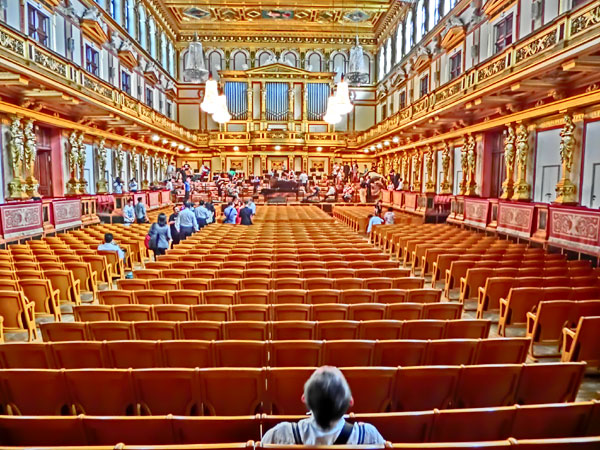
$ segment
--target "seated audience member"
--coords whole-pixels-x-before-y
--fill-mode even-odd
[[[133,199],[129,198],[127,202],[123,209],[123,213],[124,223],[127,225],[131,224],[135,222],[135,211],[133,203]]]
[[[179,213],[177,217],[179,232],[180,230],[179,236],[180,240],[184,240],[198,230],[198,225],[196,217],[194,213],[191,208],[191,203],[188,201],[184,203],[184,208]]]
[[[379,225],[384,223],[384,221],[380,216],[376,215],[369,215],[369,220],[367,229],[367,233],[368,235],[371,231],[373,226],[375,225]]]
[[[349,202],[352,201],[354,194],[355,191],[353,185],[349,183],[344,188],[343,192],[342,197],[345,202]]]
[[[261,440],[261,444],[296,445],[385,445],[385,440],[373,425],[357,422],[353,424],[346,422],[343,416],[354,403],[349,386],[341,371],[334,367],[325,366],[316,370],[304,385],[303,401],[311,412],[311,416],[296,423],[286,422],[281,422],[266,432]]]
[[[101,244],[96,248],[101,251],[116,251],[120,259],[124,261],[125,255],[125,251],[120,248],[118,244],[115,243],[112,233],[106,233],[104,236],[104,243]]]
[[[223,212],[224,218],[223,223],[228,224],[234,224],[236,223],[237,215],[237,211],[232,202],[228,202],[227,206],[224,210]]]
[[[249,205],[251,201],[249,200],[245,203],[245,207],[241,208],[239,214],[241,219],[240,222],[241,225],[252,225],[253,223],[252,221],[253,211]]]
[[[145,204],[144,205],[143,201],[142,197],[138,198],[138,202],[135,207],[135,214],[137,223],[140,224],[146,223],[149,221],[147,217],[147,212]]]
[[[386,225],[390,225],[394,224],[395,220],[395,215],[392,208],[390,206],[384,216],[384,220]]]

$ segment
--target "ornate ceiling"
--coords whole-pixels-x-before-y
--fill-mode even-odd
[[[266,0],[158,0],[170,22],[176,26],[183,37],[197,33],[201,36],[274,36],[331,37],[343,34],[348,37],[358,34],[365,39],[372,38],[376,29],[392,11],[397,10],[402,3],[400,0],[298,0],[292,1]]]

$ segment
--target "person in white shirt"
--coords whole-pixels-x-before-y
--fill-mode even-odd
[[[334,185],[332,184],[331,184],[328,189],[323,200],[326,201],[330,199],[335,200],[337,192]]]
[[[123,213],[124,223],[127,225],[131,224],[135,222],[135,209],[133,203],[133,199],[130,198],[127,202],[127,204],[123,209]]]
[[[367,234],[370,234],[372,227],[376,225],[380,225],[384,223],[383,219],[377,215],[370,215],[367,230]]]
[[[386,225],[393,225],[395,221],[395,215],[392,208],[388,208],[388,209],[384,216],[384,220]]]
[[[349,385],[340,370],[334,367],[325,366],[316,370],[304,385],[304,392],[302,400],[311,412],[311,416],[296,423],[282,422],[267,431],[261,440],[262,444],[320,446],[325,445],[385,445],[385,440],[374,426],[366,423],[356,422],[352,424],[345,421],[344,416],[354,402]]]

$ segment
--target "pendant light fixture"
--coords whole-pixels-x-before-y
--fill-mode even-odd
[[[227,104],[227,99],[224,93],[217,96],[215,104],[216,106],[216,111],[214,112],[212,117],[214,121],[220,124],[226,123],[231,120],[231,116],[228,111]]]
[[[183,74],[184,78],[194,83],[200,83],[205,81],[208,75],[208,71],[206,68],[206,63],[204,58],[203,47],[202,43],[198,39],[197,34],[194,34],[194,40],[189,44],[184,62]]]
[[[212,77],[210,74],[209,77],[205,84],[205,91],[204,98],[200,106],[203,111],[209,114],[213,114],[216,110],[217,106],[218,90],[217,82]]]
[[[341,121],[341,116],[339,112],[338,105],[338,101],[337,96],[332,94],[328,98],[327,105],[327,109],[325,114],[322,119],[329,124],[335,125]]]
[[[347,114],[351,112],[353,108],[353,104],[351,102],[349,92],[349,86],[347,80],[346,82],[342,74],[341,81],[337,85],[336,97],[337,101],[337,109],[339,114],[343,115]]]

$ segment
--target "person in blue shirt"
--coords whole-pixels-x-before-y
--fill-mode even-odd
[[[133,203],[133,199],[129,198],[127,202],[127,205],[123,208],[123,212],[124,224],[129,225],[135,222],[135,209]]]
[[[177,216],[177,221],[179,226],[180,236],[180,241],[185,239],[199,229],[197,221],[196,216],[192,210],[191,205],[189,201],[184,203],[184,208]]]
[[[376,215],[370,215],[367,230],[367,234],[370,234],[371,231],[373,226],[382,224],[385,222],[384,221],[380,216]]]
[[[137,192],[138,188],[138,185],[135,178],[132,178],[129,183],[129,191],[134,193]]]
[[[113,184],[114,192],[116,194],[122,194],[123,192],[123,187],[124,183],[123,182],[119,176],[117,176]]]
[[[184,202],[186,202],[188,201],[190,197],[191,187],[190,182],[188,177],[185,177],[183,185],[184,185],[184,191],[185,193],[184,198]]]
[[[205,203],[202,199],[194,210],[195,215],[198,223],[198,227],[201,229],[208,224],[211,217],[211,213],[209,211],[205,206]]]
[[[97,249],[101,251],[116,251],[120,259],[124,260],[125,256],[125,252],[115,243],[112,233],[106,233],[104,236],[104,243],[99,245]]]
[[[236,224],[237,215],[237,211],[232,202],[228,202],[227,206],[224,211],[223,213],[224,215],[224,219],[223,223],[228,224]]]
[[[145,204],[143,202],[142,197],[138,197],[138,202],[135,207],[135,214],[137,223],[140,224],[147,223],[148,221],[147,216],[147,212]]]

